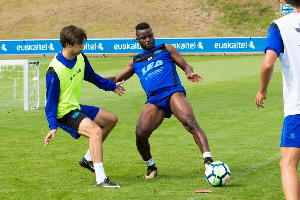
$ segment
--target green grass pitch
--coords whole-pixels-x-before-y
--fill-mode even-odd
[[[208,138],[214,160],[226,162],[231,171],[231,179],[225,187],[213,187],[205,180],[202,156],[192,137],[182,126],[174,116],[165,120],[161,126],[155,131],[150,139],[153,157],[158,167],[158,176],[152,180],[143,180],[143,176],[146,171],[145,165],[138,153],[135,144],[135,126],[139,113],[147,99],[136,75],[124,83],[127,92],[121,97],[112,92],[105,92],[86,82],[84,83],[80,102],[85,104],[98,106],[116,114],[119,118],[118,124],[104,143],[104,164],[106,174],[115,182],[121,185],[121,189],[114,189],[94,188],[95,175],[86,170],[79,167],[78,162],[85,153],[88,147],[88,139],[83,137],[76,140],[60,129],[47,147],[43,146],[45,136],[48,132],[48,125],[44,113],[45,73],[51,58],[29,58],[41,62],[40,71],[41,105],[40,109],[27,112],[23,111],[23,103],[19,101],[5,107],[0,107],[0,151],[1,155],[0,164],[0,199],[135,199],[244,199],[284,199],[281,185],[279,164],[280,156],[280,139],[283,116],[282,84],[280,64],[277,60],[272,80],[269,87],[268,94],[264,109],[257,109],[254,100],[260,85],[260,68],[264,55],[232,55],[218,56],[184,56],[187,61],[204,79],[200,85],[189,82],[182,71],[177,68],[181,81],[187,92],[187,98],[192,105],[197,120],[206,133]],[[95,71],[104,77],[114,75],[124,68],[131,57],[111,57],[103,58],[91,57],[90,61]],[[212,193],[203,194],[193,192],[197,190],[212,190]],[[7,98],[4,93],[0,91],[1,98]],[[6,83],[0,78],[1,86]]]

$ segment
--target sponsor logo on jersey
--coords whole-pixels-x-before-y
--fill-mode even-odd
[[[156,68],[163,65],[164,64],[162,60],[159,60],[152,62],[147,65],[147,66],[142,69],[142,72],[144,76],[149,70],[150,70],[154,68]]]

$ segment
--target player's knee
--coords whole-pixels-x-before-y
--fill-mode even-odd
[[[114,114],[112,121],[113,124],[116,125],[118,121],[118,117],[115,115]]]
[[[290,169],[290,167],[287,162],[286,162],[282,160],[281,160],[279,164],[281,173],[283,173]]]
[[[279,166],[282,171],[283,167],[283,162],[284,161],[280,160],[279,165]]]
[[[195,129],[199,127],[198,123],[194,116],[190,115],[189,115],[187,116],[186,116],[184,121],[182,122],[183,126],[184,126],[188,129],[191,130]]]
[[[148,139],[149,138],[149,134],[146,132],[148,131],[146,131],[141,128],[140,129],[137,125],[136,129],[136,133],[135,131],[136,135],[136,139],[139,140]]]
[[[143,134],[141,130],[138,129],[137,128],[135,133],[137,138],[139,138],[143,137]]]
[[[96,126],[92,128],[90,132],[90,138],[95,139],[102,139],[102,131],[100,127]]]
[[[281,170],[291,169],[294,168],[296,169],[298,164],[291,161],[291,160],[283,158],[281,158],[279,165]]]
[[[109,121],[109,125],[113,127],[117,124],[118,120],[118,117],[116,115],[112,114]]]

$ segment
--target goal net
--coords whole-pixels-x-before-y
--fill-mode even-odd
[[[21,107],[23,102],[24,110],[26,111],[40,108],[39,107],[40,96],[39,91],[39,61],[19,60],[0,60],[0,107],[8,106],[13,109],[17,109]]]

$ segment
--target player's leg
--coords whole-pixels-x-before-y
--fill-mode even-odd
[[[300,159],[300,148],[288,147],[281,147],[281,159],[280,163],[281,175],[282,185],[285,197],[287,200],[292,199],[300,199],[300,188],[299,179],[297,171],[297,167]]]
[[[81,109],[84,114],[85,114],[91,119],[102,129],[102,133],[103,135],[102,140],[104,141],[108,135],[115,126],[118,120],[117,116],[103,109],[101,109],[97,107],[85,105],[81,105]],[[88,169],[92,172],[95,172],[92,159],[89,148],[84,157],[79,161],[79,165],[84,168]]]
[[[147,103],[142,110],[139,116],[136,127],[136,142],[137,148],[141,156],[145,161],[150,159],[151,157],[149,140],[148,140],[154,130],[159,127],[159,126],[162,122],[165,116],[165,112],[153,104]]]
[[[102,130],[103,138],[102,136],[103,142],[107,137],[109,133],[110,133],[117,123],[118,121],[118,117],[114,114],[107,111],[101,108],[95,118],[94,121]]]
[[[300,158],[300,150],[299,146],[300,142],[300,115],[287,115],[284,119],[281,137],[281,142],[280,146],[281,148],[281,156],[280,165],[282,181],[282,185],[284,193],[287,199],[300,199],[300,189],[299,180],[297,172],[297,168]]]
[[[172,112],[175,116],[182,124],[185,128],[186,130],[192,134],[195,141],[203,155],[205,164],[210,164],[208,163],[212,162],[209,145],[208,146],[208,141],[205,133],[200,127],[194,115],[193,110],[190,104],[186,98],[183,92],[176,92],[171,96],[170,101],[170,107]]]
[[[88,118],[84,118],[81,122],[78,129],[78,133],[85,136],[89,138],[89,150],[92,158],[95,171],[96,175],[96,181],[95,186],[108,187],[120,187],[120,186],[110,181],[106,176],[104,171],[103,162],[103,152],[102,148],[103,134],[103,130],[94,122],[90,119]]]
[[[142,158],[145,162],[147,166],[147,172],[145,176],[143,177],[146,179],[150,179],[156,176],[157,172],[157,169],[151,155],[150,148],[149,138],[154,130],[159,127],[159,126],[162,122],[164,120],[165,114],[163,110],[162,110],[158,107],[152,104],[148,103],[146,103],[140,114],[137,122],[136,131],[136,145],[139,152]]]
[[[94,163],[101,162],[103,162],[102,155],[102,132],[103,132],[101,128],[89,118],[84,118],[81,122],[78,129],[78,133],[89,138],[89,147],[91,155],[93,159]]]

